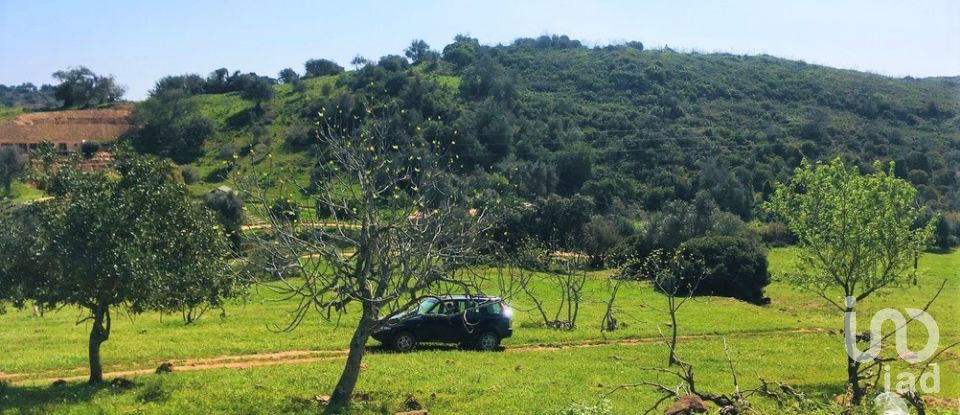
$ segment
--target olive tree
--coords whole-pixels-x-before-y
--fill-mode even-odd
[[[798,240],[798,270],[784,277],[795,284],[812,291],[844,313],[853,313],[857,303],[886,288],[905,281],[915,270],[915,261],[931,237],[933,221],[919,227],[915,226],[922,212],[916,202],[917,190],[907,182],[894,176],[894,163],[885,171],[878,161],[874,166],[875,173],[862,175],[855,166],[846,166],[839,158],[829,163],[803,161],[791,180],[778,188],[765,208],[780,217]],[[847,379],[853,404],[859,404],[865,394],[860,382],[859,364],[852,350],[847,350]],[[849,338],[855,333],[845,333]]]
[[[243,87],[240,91],[241,98],[247,99],[253,101],[255,105],[256,111],[262,111],[262,102],[271,100],[274,97],[273,82],[270,78],[257,76],[250,74],[245,76]]]
[[[207,302],[216,304],[233,292],[234,282],[226,262],[227,246],[211,215],[193,204],[185,187],[174,179],[174,166],[153,158],[119,157],[115,172],[85,173],[65,163],[49,178],[48,189],[52,199],[30,205],[0,217],[0,228],[11,230],[0,242],[0,286],[6,287],[0,294],[20,306],[28,299],[47,308],[76,305],[88,313],[77,323],[92,322],[88,348],[90,372],[89,383],[98,383],[103,381],[100,346],[110,338],[112,315],[118,308],[134,314],[149,310],[171,310]]]
[[[27,155],[15,147],[11,146],[0,147],[0,187],[6,195],[11,193],[11,186],[14,179],[24,172],[28,159]]]
[[[310,59],[304,63],[305,71],[304,78],[316,77],[334,75],[344,72],[344,68],[339,65],[335,62],[325,59]]]
[[[466,266],[474,261],[480,250],[480,234],[486,229],[484,213],[470,210],[458,188],[443,185],[449,181],[423,137],[408,137],[405,132],[413,129],[390,126],[385,122],[373,120],[358,121],[351,115],[326,117],[321,112],[317,137],[325,150],[319,157],[315,171],[317,191],[312,193],[311,206],[330,214],[329,223],[321,225],[287,220],[282,212],[275,212],[266,187],[279,180],[267,172],[250,175],[245,186],[260,216],[269,219],[273,231],[250,236],[260,256],[266,259],[261,267],[280,280],[269,286],[300,301],[286,330],[294,330],[310,310],[319,310],[322,317],[339,316],[350,310],[360,313],[350,344],[346,363],[326,409],[328,413],[338,413],[348,406],[360,373],[361,363],[369,336],[393,317],[416,304],[423,294],[439,294],[446,290],[470,293],[477,285]]]
[[[235,254],[239,254],[241,249],[242,235],[242,226],[245,220],[244,207],[244,202],[237,191],[229,188],[218,188],[204,195],[204,206],[213,211],[229,241],[232,249]]]
[[[117,84],[113,76],[100,76],[84,66],[80,67],[57,71],[52,76],[61,82],[54,87],[54,96],[63,102],[65,108],[78,107],[87,107],[119,101],[125,90]]]

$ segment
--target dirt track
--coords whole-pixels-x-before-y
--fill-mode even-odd
[[[341,350],[298,350],[269,353],[238,355],[232,355],[204,358],[163,360],[152,363],[149,367],[104,373],[104,378],[111,378],[154,373],[157,367],[164,362],[172,363],[174,372],[207,370],[231,368],[242,368],[288,364],[309,363],[344,358],[348,352],[345,348]],[[660,336],[628,339],[561,342],[548,344],[520,345],[502,349],[506,353],[518,353],[541,352],[580,348],[600,347],[610,345],[624,345],[628,346],[653,344],[661,342]],[[26,373],[0,373],[0,379],[16,383],[49,383],[61,379],[68,381],[85,380],[87,368],[82,368]],[[735,333],[686,336],[678,336],[678,341],[682,342],[701,339],[714,339],[724,337],[758,337],[774,335],[791,334],[801,335],[831,333],[828,329],[790,329]],[[368,349],[372,354],[382,353],[379,348]]]

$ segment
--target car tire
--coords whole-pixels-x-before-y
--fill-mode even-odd
[[[401,332],[394,336],[391,346],[395,350],[401,352],[407,352],[411,351],[415,349],[417,344],[415,337],[411,333],[407,332]]]
[[[477,341],[476,345],[478,350],[485,351],[493,351],[499,349],[500,340],[499,336],[495,332],[489,331],[481,334]]]

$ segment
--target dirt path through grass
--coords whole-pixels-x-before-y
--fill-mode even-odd
[[[243,368],[274,365],[307,363],[344,358],[348,350],[295,350],[279,352],[221,356],[205,358],[179,359],[156,361],[137,369],[107,372],[103,377],[110,378],[154,373],[161,363],[172,363],[174,371],[193,371],[232,368]],[[664,341],[660,336],[623,339],[605,339],[537,344],[518,345],[504,348],[502,352],[509,353],[547,352],[575,348],[598,347],[612,345],[648,345]],[[72,369],[39,372],[13,373],[0,373],[0,380],[16,383],[50,383],[61,379],[67,381],[83,380],[87,378],[87,367],[81,367]],[[807,328],[805,329],[776,329],[770,330],[684,336],[678,337],[678,341],[683,342],[724,337],[759,337],[792,334],[800,335],[834,333],[831,329]],[[380,347],[374,346],[367,349],[373,354],[389,352]],[[453,346],[448,347],[426,346],[424,348],[444,350],[455,350]]]

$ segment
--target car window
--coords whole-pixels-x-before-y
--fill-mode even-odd
[[[443,304],[442,313],[447,315],[458,314],[463,312],[465,308],[465,305],[463,301],[450,300],[448,301],[444,301]]]
[[[490,303],[481,308],[481,314],[499,314],[503,311],[500,303]]]
[[[439,307],[437,307],[439,300],[432,297],[428,297],[421,301],[417,308],[417,314],[434,314],[439,313]]]

